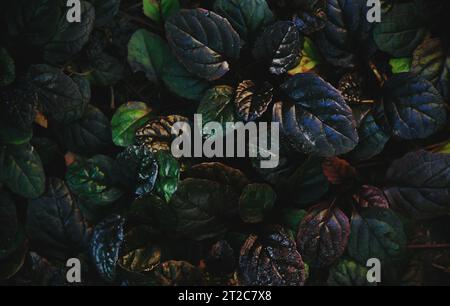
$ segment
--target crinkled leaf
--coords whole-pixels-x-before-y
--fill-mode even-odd
[[[171,260],[173,261],[168,261],[161,264],[156,268],[153,274],[153,284],[161,286],[189,286],[198,285],[203,283],[203,277],[200,270],[189,263],[184,261],[175,261]]]
[[[112,139],[110,125],[108,118],[97,108],[89,104],[84,113],[82,118],[72,123],[58,126],[56,133],[61,143],[71,151],[76,153],[89,155],[103,151],[112,145]]]
[[[157,162],[158,175],[156,180],[155,187],[155,192],[165,199],[168,203],[176,191],[178,183],[180,178],[180,165],[177,159],[175,159],[171,153],[166,151],[160,151],[155,153],[155,158]]]
[[[391,264],[400,259],[403,254],[406,242],[406,238],[401,221],[395,213],[389,209],[376,207],[363,208],[360,213],[354,213],[351,222],[351,231],[348,246],[348,252],[350,256],[360,264],[366,265],[368,259],[372,258],[376,258],[380,260],[382,266]]]
[[[86,250],[90,233],[86,223],[82,214],[64,181],[56,178],[49,178],[47,182],[47,188],[45,193],[39,198],[29,201],[26,227],[27,233],[35,250],[39,250],[39,253],[48,256],[64,259],[68,256]]]
[[[340,158],[334,157],[325,159],[322,165],[323,171],[328,180],[332,184],[343,184],[348,181],[355,180],[357,176],[356,169],[352,166],[345,160]]]
[[[327,283],[330,286],[376,286],[376,282],[369,283],[367,280],[367,276],[368,270],[365,266],[362,266],[355,262],[351,260],[347,259],[340,259],[338,263],[331,268],[328,276]]]
[[[135,138],[136,130],[141,127],[149,120],[148,116],[151,110],[145,103],[141,102],[129,102],[122,105],[118,108],[113,116],[111,121],[112,137],[114,143],[118,146],[126,147],[135,143]]]
[[[28,245],[27,241],[23,237],[21,242],[17,249],[15,249],[13,253],[7,258],[3,259],[0,263],[0,280],[6,280],[14,276],[23,266],[28,249]]]
[[[173,209],[178,220],[176,225],[175,232],[180,236],[196,240],[202,240],[215,237],[225,232],[228,226],[227,219],[236,214],[238,205],[238,196],[230,186],[221,184],[213,181],[202,179],[192,179],[188,178],[180,182],[177,190],[173,196],[170,205]]]
[[[137,196],[141,196],[150,193],[154,188],[158,172],[158,164],[152,153],[145,147],[132,145],[127,148],[117,156],[116,161],[120,175],[120,180],[124,185],[132,188]]]
[[[105,205],[113,203],[121,197],[123,193],[123,191],[114,186],[114,168],[113,170],[114,161],[110,157],[102,155],[97,155],[89,159],[77,159],[67,168],[66,178],[67,184],[72,192],[79,198],[94,205]]]
[[[112,215],[107,218],[95,226],[90,243],[90,256],[100,276],[107,282],[113,282],[116,277],[116,267],[119,257],[120,248],[123,242],[124,236],[123,228],[125,219],[118,215]]]
[[[314,267],[324,267],[329,266],[337,260],[344,252],[347,246],[350,230],[350,223],[347,217],[338,207],[332,206],[328,203],[321,203],[311,208],[300,224],[297,235],[297,245],[299,252],[303,255],[303,259]]]
[[[426,29],[423,25],[423,19],[420,15],[422,11],[419,11],[416,3],[412,2],[401,3],[394,3],[389,11],[382,11],[381,22],[376,24],[374,28],[373,35],[375,41],[379,49],[396,57],[401,57],[410,56],[412,52],[422,41],[426,34]]]
[[[227,19],[238,33],[242,40],[246,40],[253,39],[256,33],[274,21],[274,16],[267,3],[265,0],[249,0],[245,1],[237,0],[216,0],[214,3],[214,11]]]
[[[321,59],[317,49],[310,38],[306,37],[304,39],[303,47],[301,51],[301,57],[300,62],[297,66],[287,72],[291,75],[294,75],[298,73],[305,73],[313,69],[321,63]]]
[[[247,80],[240,83],[236,91],[236,96],[234,101],[236,105],[237,113],[238,115],[244,122],[253,121],[262,116],[265,112],[272,101],[273,95],[273,87],[270,83],[266,82],[262,84],[256,84],[252,80]]]
[[[122,269],[136,273],[150,272],[151,271],[160,264],[161,255],[161,251],[158,247],[154,246],[148,246],[133,250],[127,253],[120,258],[118,263]]]
[[[89,0],[93,5],[95,9],[95,27],[101,27],[107,25],[118,13],[120,8],[121,0]]]
[[[13,192],[26,198],[35,198],[40,196],[44,192],[45,186],[45,176],[43,167],[39,156],[33,147],[27,143],[22,145],[7,145],[0,146],[0,180]]]
[[[145,15],[154,21],[161,23],[165,21],[169,17],[175,13],[180,9],[180,5],[179,0],[143,0],[143,10]]]
[[[362,185],[359,189],[353,196],[354,201],[361,207],[374,207],[389,208],[389,203],[387,199],[382,190],[374,186],[366,185]]]
[[[328,83],[318,76],[311,74],[297,74],[281,85],[281,88],[291,101],[276,103],[273,111],[274,121],[280,123],[281,133],[295,149],[305,153],[309,153],[326,157],[340,155],[350,151],[358,144],[358,137],[352,112],[339,92]]]
[[[124,77],[125,73],[125,68],[122,64],[117,58],[110,55],[106,53],[101,53],[101,54],[90,60],[90,67],[92,71],[88,76],[89,81],[94,85],[99,86],[110,86],[114,85],[118,82]]]
[[[420,151],[408,153],[403,157],[393,162],[386,175],[387,179],[391,182],[390,187],[386,187],[384,191],[391,205],[405,212],[411,217],[415,219],[426,219],[448,214],[450,211],[450,154],[431,153],[426,151],[420,150]]]
[[[283,228],[277,227],[260,236],[252,234],[247,239],[240,250],[239,265],[239,279],[242,285],[247,286],[299,286],[303,285],[306,279],[305,266],[299,252],[297,251],[295,242],[291,239]]]
[[[262,222],[265,216],[267,216],[273,208],[276,200],[276,194],[270,186],[271,185],[254,183],[255,184],[250,184],[245,187],[242,192],[239,199],[239,213],[242,220],[247,223],[255,223]]]
[[[48,118],[60,123],[70,123],[82,117],[85,105],[85,101],[82,93],[84,89],[80,89],[77,83],[58,69],[47,65],[35,65],[30,67],[28,73],[28,77],[36,91],[37,92],[39,101],[43,107],[44,113]]]
[[[408,72],[411,70],[412,60],[412,58],[410,57],[403,57],[401,58],[391,58],[389,61],[389,63],[392,69],[392,73],[397,74],[397,73]]]
[[[69,8],[66,7],[62,13],[54,35],[44,46],[44,59],[51,64],[62,64],[80,51],[88,41],[91,33],[94,27],[95,17],[95,7],[86,1],[81,1],[81,22],[69,22],[66,15]]]
[[[442,97],[434,86],[428,81],[422,78],[409,73],[403,73],[395,75],[387,81],[385,83],[382,90],[383,96],[383,102],[379,106],[378,112],[387,123],[393,134],[404,139],[420,139],[428,137],[440,130],[446,122],[447,118],[446,107]]]
[[[167,39],[172,49],[179,60],[189,71],[202,78],[209,80],[217,80],[230,70],[228,60],[234,60],[238,58],[240,53],[240,40],[238,35],[227,20],[213,12],[202,9],[193,9],[191,10],[182,10],[170,17],[165,25]]]
[[[287,72],[299,64],[300,60],[300,54],[303,44],[303,38],[298,31],[294,23],[287,21],[279,21],[265,30],[258,39],[253,50],[253,54],[256,60],[262,61],[269,65],[269,71],[274,74],[279,75]]]

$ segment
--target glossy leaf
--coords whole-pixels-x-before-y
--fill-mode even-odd
[[[326,157],[340,155],[350,151],[358,144],[358,136],[355,127],[355,122],[352,116],[351,110],[345,102],[343,98],[336,89],[319,77],[312,74],[297,74],[281,85],[281,88],[291,101],[287,101],[282,103],[276,103],[273,110],[273,120],[280,123],[281,134],[287,138],[288,142],[301,152],[313,154]]]
[[[331,286],[374,286],[378,283],[368,283],[367,278],[368,269],[364,266],[362,266],[355,262],[351,260],[345,259],[340,259],[338,263],[331,268],[327,281],[327,284]]]
[[[300,224],[297,235],[297,246],[299,251],[303,256],[304,260],[315,267],[325,267],[329,266],[337,260],[344,252],[347,246],[350,230],[350,223],[347,217],[339,208],[331,206],[327,203],[323,203],[317,205],[310,209],[305,217]]]
[[[209,80],[217,80],[230,70],[228,60],[234,60],[238,58],[240,53],[240,40],[238,35],[227,20],[213,12],[202,9],[193,9],[191,10],[182,10],[169,18],[165,25],[166,34],[169,44],[180,62],[191,72],[200,77]],[[220,41],[217,37],[221,37]]]
[[[430,82],[420,77],[415,76],[409,73],[402,73],[395,75],[386,82],[383,87],[383,102],[380,106],[379,111],[385,119],[393,134],[404,139],[420,139],[428,137],[442,129],[447,119],[447,115],[443,98]]]
[[[306,279],[305,266],[301,256],[296,249],[296,244],[287,234],[284,229],[278,227],[260,236],[252,234],[247,239],[241,248],[239,260],[239,279],[242,285],[247,286],[299,286],[303,285]]]
[[[184,261],[168,261],[159,265],[154,272],[153,278],[156,285],[173,286],[190,286],[200,284],[203,282],[202,277],[200,270],[189,263]]]
[[[29,202],[27,213],[27,221],[26,228],[28,236],[35,247],[43,255],[65,259],[65,257],[86,250],[90,232],[82,214],[64,181],[56,178],[49,178],[47,184],[46,192],[40,197]]]
[[[366,185],[362,185],[359,189],[353,196],[353,198],[357,204],[361,207],[372,207],[389,208],[389,203],[387,199],[382,190],[374,186]]]
[[[116,277],[116,267],[119,257],[119,253],[124,237],[123,229],[124,219],[118,215],[112,215],[95,226],[90,243],[90,256],[100,276],[107,282],[113,282]]]
[[[45,186],[45,173],[39,156],[33,147],[28,144],[24,144],[16,146],[12,145],[6,146],[7,145],[0,146],[0,180],[13,192],[27,198],[37,198],[44,192]]]
[[[114,143],[118,146],[126,147],[135,143],[135,136],[136,130],[144,125],[149,119],[149,114],[152,110],[145,103],[141,102],[128,102],[128,103],[121,105],[116,111],[111,120],[112,138]]]
[[[143,6],[144,14],[148,17],[154,21],[159,22],[163,22],[169,17],[175,13],[180,9],[180,4],[178,0],[143,0]]]
[[[155,183],[155,192],[165,199],[168,203],[176,191],[178,183],[180,178],[180,167],[179,163],[173,156],[170,152],[163,151],[155,152],[155,158],[157,162],[158,168],[158,175],[157,179]]]
[[[242,192],[239,201],[239,213],[242,220],[247,223],[257,223],[263,221],[264,217],[273,209],[276,199],[276,194],[269,185],[265,184],[258,184],[256,183],[247,185]]]
[[[392,68],[392,73],[397,74],[397,73],[410,72],[412,63],[412,59],[409,57],[404,57],[400,58],[393,58],[389,60],[389,63]]]
[[[450,154],[431,153],[426,151],[421,150],[409,153],[392,163],[386,175],[387,179],[391,182],[390,187],[386,187],[384,191],[391,205],[405,212],[411,217],[415,219],[427,219],[448,214],[450,211],[449,199],[450,181]]]
[[[106,53],[102,53],[90,61],[90,67],[92,71],[88,76],[90,83],[95,86],[110,86],[114,85],[120,81],[124,77],[125,73],[125,69],[121,62],[116,58]]]
[[[290,70],[299,64],[300,60],[300,54],[303,43],[303,37],[302,37],[293,23],[288,21],[279,21],[265,30],[258,39],[253,50],[253,54],[256,60],[262,61],[269,65],[269,71],[274,74],[278,75],[283,74]]]
[[[320,55],[319,55],[318,51],[312,41],[312,40],[305,36],[304,40],[303,47],[301,51],[301,57],[300,62],[297,66],[287,72],[291,75],[294,75],[300,73],[305,73],[310,71],[314,68],[321,63]]]
[[[249,0],[245,1],[235,0],[216,0],[214,3],[214,11],[228,20],[243,40],[251,40],[259,31],[273,22],[274,16],[267,3],[265,0]]]
[[[404,250],[406,242],[406,238],[401,221],[394,212],[389,209],[376,207],[370,208],[363,208],[360,213],[354,213],[351,222],[351,232],[348,245],[348,251],[350,256],[360,264],[365,265],[368,259],[373,258],[379,259],[382,265],[389,265],[400,259]]]
[[[236,91],[235,102],[238,116],[245,122],[253,121],[262,116],[265,112],[272,101],[273,95],[273,87],[270,83],[266,82],[260,85],[256,84],[252,80],[247,80],[240,83]]]

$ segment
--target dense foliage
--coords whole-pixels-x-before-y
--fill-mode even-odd
[[[366,0],[81,0],[81,23],[68,23],[66,16],[68,9],[64,0],[13,0],[0,3],[0,285],[66,285],[67,259],[78,258],[82,264],[82,285],[374,285],[366,280],[368,258],[381,260],[382,285],[450,284],[450,125],[448,120],[450,60],[448,21],[450,9],[448,0],[382,0],[381,23],[368,23]],[[175,158],[170,151],[173,124],[192,121],[195,113],[203,114],[203,122],[278,122],[280,126],[280,163],[275,169],[260,169],[259,158]],[[222,136],[205,128],[202,133],[207,140]]]

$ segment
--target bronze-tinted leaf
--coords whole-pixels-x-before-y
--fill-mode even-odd
[[[260,85],[250,80],[247,80],[240,83],[236,91],[235,102],[238,116],[245,122],[253,121],[260,117],[267,109],[268,105],[272,102],[273,94],[273,87],[270,83],[266,82]]]

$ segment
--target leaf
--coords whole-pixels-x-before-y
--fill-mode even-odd
[[[307,213],[307,211],[303,209],[288,208],[284,208],[280,210],[279,215],[279,223],[284,227],[290,232],[292,237],[295,237],[298,231],[299,226],[302,221],[305,217]]]
[[[139,145],[143,145],[150,149],[150,151],[155,152],[161,150],[169,151],[171,142],[178,135],[172,135],[172,129],[173,125],[177,122],[190,122],[187,118],[177,115],[168,115],[170,116],[156,118],[151,120],[146,124],[142,127],[137,129],[136,134],[136,140]]]
[[[58,123],[70,123],[82,117],[86,104],[82,92],[76,82],[66,75],[60,70],[47,65],[35,65],[30,67],[28,73],[28,77],[36,91],[38,95],[38,98],[43,107],[44,113],[48,118],[57,122]]]
[[[301,256],[296,249],[296,243],[289,237],[284,229],[280,227],[277,227],[260,236],[253,234],[249,236],[243,245],[240,251],[239,264],[239,279],[242,285],[247,286],[303,286],[306,279],[305,266]]]
[[[323,56],[328,63],[334,66],[346,68],[351,68],[356,66],[360,57],[367,57],[375,51],[371,37],[372,26],[367,20],[367,15],[368,7],[365,0],[355,0],[351,1],[345,0],[331,0],[326,2],[325,12],[327,16],[327,21],[325,27],[315,34],[314,41]]]
[[[155,187],[155,192],[165,199],[167,203],[170,201],[174,193],[176,192],[178,183],[180,178],[180,166],[177,160],[173,156],[170,152],[163,151],[155,152],[155,156],[158,166],[158,176],[156,180]]]
[[[163,69],[166,65],[175,60],[166,42],[157,35],[149,32],[143,29],[140,29],[133,34],[128,44],[128,62],[133,72],[143,71],[148,79],[153,82],[156,82],[163,74]],[[159,1],[157,0],[143,0],[146,1]]]
[[[189,263],[184,261],[175,261],[171,260],[163,263],[158,266],[154,272],[153,278],[155,285],[164,286],[189,286],[201,284],[203,283],[203,278],[199,269],[195,267]]]
[[[358,137],[354,121],[351,110],[345,102],[343,98],[337,90],[321,78],[311,74],[297,74],[281,85],[281,89],[293,104],[281,102],[275,104],[273,112],[274,116],[273,121],[280,122],[280,131],[282,136],[286,137],[289,143],[296,149],[302,152],[325,157],[340,155],[350,151],[358,144]]]
[[[247,80],[240,83],[236,91],[236,96],[234,102],[235,102],[238,116],[245,122],[254,121],[263,115],[272,101],[273,95],[273,87],[270,83],[266,82],[262,84],[257,84],[251,80]]]
[[[228,20],[239,35],[244,41],[252,40],[259,31],[273,22],[275,18],[266,1],[264,0],[249,0],[245,1],[235,0],[216,0],[214,3],[214,11]]]
[[[3,190],[0,190],[0,256],[0,261],[9,256],[16,248],[17,244],[16,242],[19,230],[19,224],[16,206],[15,205],[9,193]]]
[[[395,75],[385,83],[382,90],[383,96],[383,103],[379,105],[378,111],[387,123],[393,134],[404,139],[420,139],[429,137],[441,129],[447,121],[447,115],[443,99],[439,93],[429,81],[409,73],[402,73]]]
[[[369,208],[363,208],[360,213],[354,213],[351,222],[351,231],[348,246],[348,254],[361,265],[365,265],[368,259],[373,258],[380,259],[381,265],[386,266],[400,259],[402,255],[406,243],[406,239],[402,223],[395,213],[389,209],[374,207]]]
[[[293,23],[288,21],[278,21],[278,22],[267,28],[259,37],[255,44],[253,51],[253,55],[256,60],[264,62],[269,65],[269,71],[273,74],[279,75],[287,72],[299,64],[300,60],[300,54],[303,43],[303,37],[302,37]]]
[[[358,129],[359,141],[358,145],[350,152],[345,156],[349,159],[353,161],[361,161],[370,159],[375,156],[381,153],[386,145],[390,138],[390,135],[385,132],[377,123],[373,115],[368,113],[364,118]]]
[[[66,181],[69,188],[77,197],[94,205],[107,205],[113,203],[121,197],[123,193],[121,190],[114,186],[113,169],[114,162],[110,157],[103,155],[96,155],[90,159],[78,159],[68,167],[66,175]]]
[[[76,153],[90,155],[103,151],[112,146],[112,140],[110,124],[108,119],[99,109],[92,105],[88,105],[84,113],[82,118],[72,123],[58,126],[56,133],[60,142],[69,150]]]
[[[0,143],[2,144],[13,145],[19,145],[24,144],[29,142],[33,135],[33,130],[31,129],[24,130],[15,128],[14,126],[6,122],[2,121],[0,123]]]
[[[377,283],[374,282],[370,283],[367,281],[367,277],[368,269],[364,266],[362,266],[355,262],[351,260],[347,259],[340,259],[337,264],[332,267],[327,280],[327,284],[330,286],[376,286]]]
[[[381,23],[376,24],[374,28],[373,35],[375,42],[379,48],[381,50],[390,54],[395,57],[405,57],[410,56],[413,50],[421,43],[425,36],[427,31],[423,25],[423,20],[421,17],[418,9],[416,3],[412,2],[405,3],[394,3],[391,9],[386,12],[382,12]]]
[[[124,237],[123,228],[125,219],[118,215],[112,215],[107,218],[95,226],[90,243],[90,255],[100,276],[107,282],[113,282],[116,277],[116,266],[119,259],[119,253]]]
[[[56,178],[49,178],[47,184],[46,192],[39,198],[29,201],[26,227],[27,233],[34,247],[42,255],[64,259],[72,254],[76,254],[87,249],[90,232],[82,214],[64,181]]]
[[[225,221],[237,212],[238,200],[238,196],[231,187],[213,181],[202,179],[193,179],[189,178],[180,182],[176,191],[171,200],[170,205],[173,209],[178,220],[175,230],[178,236],[187,238],[199,241],[215,237],[224,233],[227,229],[229,223]]]
[[[347,181],[356,179],[357,175],[357,172],[355,168],[349,164],[346,160],[335,157],[325,159],[322,165],[323,171],[328,180],[332,184],[343,184]]]
[[[27,241],[23,238],[19,246],[10,257],[7,258],[0,262],[0,280],[6,280],[14,276],[23,266],[28,249]]]
[[[450,60],[450,54],[445,49],[443,42],[438,38],[434,38],[432,39],[427,39],[419,45],[413,53],[411,68],[411,72],[418,75],[431,82],[440,92],[443,97],[448,98],[449,88]]]
[[[389,63],[392,68],[392,73],[396,74],[405,72],[409,72],[411,69],[412,62],[412,58],[410,57],[403,57],[401,58],[391,58],[389,61]]]
[[[6,20],[8,33],[12,36],[20,39],[28,44],[35,45],[42,45],[49,41],[53,36],[58,26],[59,21],[62,14],[61,8],[59,0],[36,0],[31,2],[28,0],[19,0],[11,3],[7,8],[4,15]]]
[[[44,192],[45,186],[45,176],[43,167],[40,159],[34,148],[28,144],[24,144],[16,146],[12,145],[6,146],[0,146],[0,180],[14,193],[26,198],[37,198]]]
[[[99,86],[110,86],[114,85],[120,81],[124,77],[125,73],[125,69],[121,62],[116,58],[106,53],[101,53],[96,57],[90,60],[90,67],[93,71],[87,76],[92,85]]]
[[[113,20],[113,19],[118,13],[120,8],[121,0],[90,0],[95,9],[95,27],[101,27],[106,25]]]
[[[182,10],[170,17],[167,21],[165,25],[167,39],[170,46],[180,62],[192,73],[207,80],[215,80],[220,78],[229,71],[229,64],[228,60],[234,60],[238,58],[240,53],[240,40],[238,35],[227,20],[213,12],[202,9],[192,9],[190,10]]]
[[[124,255],[120,258],[118,263],[120,267],[126,270],[131,272],[138,273],[149,272],[155,269],[160,263],[161,255],[161,251],[158,247],[154,246],[145,247],[133,250]]]
[[[80,51],[88,41],[91,33],[94,27],[95,17],[95,7],[86,1],[81,1],[81,22],[74,22],[72,23],[67,20],[67,6],[61,15],[60,20],[56,28],[56,32],[49,42],[47,42],[44,47],[44,52],[43,56],[46,62],[53,64],[62,64]]]
[[[389,208],[389,203],[387,199],[382,190],[376,187],[368,185],[363,185],[353,196],[354,201],[361,207],[374,207]]]
[[[129,102],[122,105],[118,108],[113,116],[111,121],[112,137],[114,143],[118,146],[126,147],[135,143],[135,134],[137,129],[141,127],[149,120],[149,116],[151,109],[145,103],[141,102]]]
[[[216,162],[207,162],[195,165],[185,171],[185,177],[194,178],[205,179],[213,181],[233,187],[237,193],[241,193],[244,187],[249,184],[249,180],[246,176],[241,170],[233,168],[222,163]]]
[[[303,255],[303,259],[314,267],[327,267],[334,263],[344,252],[347,246],[350,230],[350,223],[347,217],[339,208],[327,203],[321,203],[311,208],[300,224],[297,235],[297,245],[299,252]]]
[[[414,219],[427,219],[445,215],[450,212],[450,166],[450,154],[431,153],[426,151],[420,150],[421,151],[411,152],[392,163],[386,175],[387,179],[391,182],[390,186],[385,188],[384,191],[391,205],[404,212]]]
[[[197,109],[197,114],[201,114],[203,126],[202,128],[204,137],[221,137],[216,135],[218,131],[209,128],[205,125],[210,122],[218,122],[222,124],[223,131],[226,131],[226,122],[235,122],[235,110],[233,102],[234,94],[234,89],[229,86],[223,85],[221,86],[216,86],[206,91]]]
[[[174,60],[166,64],[163,68],[162,76],[162,80],[169,90],[179,96],[183,98],[194,100],[200,100],[203,96],[206,90],[209,88],[210,84],[206,81],[194,75],[187,70],[178,61]]]
[[[152,153],[145,147],[132,145],[127,148],[117,156],[116,161],[120,175],[120,179],[123,184],[132,188],[137,196],[141,196],[152,192],[155,185],[158,173],[158,164]]]
[[[308,72],[312,70],[321,63],[320,55],[319,55],[318,51],[312,41],[307,36],[304,39],[303,47],[301,51],[300,62],[297,66],[292,69],[288,71],[289,75],[294,75],[300,73],[304,73]]]
[[[178,0],[143,0],[143,6],[144,14],[155,22],[162,23],[169,17],[175,13],[180,9],[180,4]]]
[[[242,192],[239,201],[239,213],[242,220],[247,223],[255,223],[262,222],[265,216],[267,216],[274,206],[276,199],[276,194],[270,186],[266,184],[258,184],[256,183],[247,185]]]
[[[5,48],[0,48],[0,87],[6,86],[11,84],[15,79],[15,63],[13,59]]]
[[[365,102],[363,102],[364,98],[365,81],[361,74],[357,72],[351,72],[345,74],[340,78],[339,83],[337,88],[341,93],[345,101],[350,105],[352,104],[356,106],[363,107]],[[352,111],[355,112],[355,107]]]

